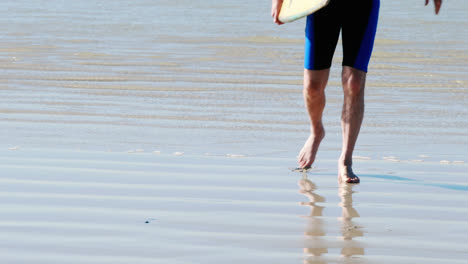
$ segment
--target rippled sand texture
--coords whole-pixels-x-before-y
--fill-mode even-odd
[[[468,117],[467,0],[445,1],[440,16],[434,17],[432,9],[414,1],[382,1],[380,25],[368,78],[366,116],[356,151],[354,168],[364,183],[356,186],[338,186],[336,182],[336,163],[341,143],[340,117],[342,98],[340,83],[341,48],[337,49],[329,85],[324,120],[327,132],[313,169],[307,176],[290,170],[296,166],[295,157],[307,136],[308,125],[301,94],[304,21],[278,27],[271,23],[269,1],[159,1],[141,0],[25,1],[1,1],[0,80],[0,195],[0,254],[2,263],[170,263],[419,263],[465,263],[468,256],[466,216]]]
[[[301,83],[303,48],[303,21],[279,27],[272,25],[269,16],[269,4],[238,1],[234,4],[223,1],[179,1],[80,1],[76,3],[60,1],[6,1],[0,5],[7,12],[0,20],[0,27],[4,36],[0,42],[0,94],[1,106],[0,110],[1,134],[5,145],[94,149],[98,150],[139,148],[146,149],[156,147],[171,151],[191,151],[198,154],[236,152],[251,155],[280,152],[294,156],[307,136],[308,125],[301,97]],[[381,20],[368,80],[367,111],[360,144],[363,155],[404,155],[423,154],[436,148],[440,159],[464,159],[459,145],[467,142],[467,41],[466,0],[445,4],[441,16],[435,17],[430,8],[405,1],[383,2]],[[336,149],[340,146],[339,125],[342,97],[339,76],[342,49],[338,47],[327,94],[328,102],[324,119],[328,135],[323,144],[323,149]]]
[[[466,215],[468,211],[465,195],[468,187],[459,182],[468,166],[461,165],[447,174],[445,164],[432,163],[421,166],[402,166],[397,174],[384,170],[392,168],[376,161],[360,163],[361,177],[365,184],[336,186],[335,160],[322,161],[324,167],[309,172],[309,176],[288,170],[289,160],[270,158],[237,158],[202,156],[181,156],[146,153],[123,153],[72,151],[21,150],[0,150],[1,187],[0,234],[0,253],[5,263],[52,263],[64,261],[73,263],[307,263],[465,263],[468,256]],[[422,178],[416,176],[425,168],[431,170]],[[439,184],[441,174],[448,179]]]

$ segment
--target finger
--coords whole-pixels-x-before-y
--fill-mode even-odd
[[[279,20],[278,16],[279,18],[279,14],[280,13],[276,12],[273,14],[274,22],[275,23],[279,25],[284,24]]]
[[[442,2],[441,0],[437,0],[434,2],[435,6],[435,13],[438,14],[441,7]]]
[[[426,7],[429,3],[429,0],[425,0],[425,5]]]
[[[279,25],[284,24],[280,19],[279,21],[279,16],[277,16],[279,15],[275,16],[275,23]]]

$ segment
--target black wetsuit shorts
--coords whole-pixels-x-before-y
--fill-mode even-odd
[[[308,16],[305,33],[306,37],[305,46],[305,59],[304,68],[311,70],[320,70],[330,68],[333,56],[339,37],[340,31],[342,31],[343,59],[342,65],[352,67],[367,72],[368,66],[372,51],[376,32],[379,12],[380,0],[331,0],[328,5],[315,13]]]

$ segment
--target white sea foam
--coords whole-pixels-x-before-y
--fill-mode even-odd
[[[397,157],[393,156],[385,156],[381,159],[388,161],[396,162],[400,162],[400,161]]]
[[[237,154],[226,154],[227,157],[234,158],[241,158],[245,157],[245,155]]]
[[[371,160],[371,157],[361,156],[353,156],[353,159],[360,160]]]

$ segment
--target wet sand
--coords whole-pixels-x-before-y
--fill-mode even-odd
[[[236,5],[214,1],[199,3],[183,0],[168,3],[140,0],[129,5],[124,1],[103,2],[85,1],[73,4],[55,1],[1,3],[5,10],[10,10],[0,21],[4,37],[0,43],[0,126],[0,135],[7,139],[0,144],[5,148],[18,145],[26,147],[126,151],[130,149],[159,149],[171,152],[182,150],[188,153],[202,155],[207,152],[223,155],[230,153],[258,156],[269,155],[285,157],[296,155],[307,136],[308,122],[301,96],[303,48],[303,20],[279,27],[272,24],[269,15],[269,4],[240,1]],[[415,155],[435,152],[438,160],[464,160],[467,154],[460,144],[468,142],[467,107],[467,24],[462,6],[467,6],[463,0],[444,6],[441,14],[435,18],[429,7],[403,1],[388,3],[382,1],[380,24],[368,78],[366,112],[357,155],[378,157],[395,155],[410,159]],[[322,149],[333,150],[340,148],[340,117],[342,98],[340,83],[341,48],[338,44],[329,84],[324,119],[327,132]]]
[[[304,24],[300,21],[279,27],[271,23],[268,3],[241,0],[234,4],[221,1],[196,2],[185,0],[169,1],[80,1],[75,3],[52,1],[19,1],[0,3],[5,13],[0,19],[0,106],[0,156],[2,209],[0,254],[6,263],[48,263],[66,260],[71,263],[463,263],[467,259],[468,245],[465,240],[467,204],[464,198],[468,190],[467,157],[468,42],[467,1],[456,0],[444,4],[440,16],[434,17],[431,7],[406,1],[382,1],[378,33],[369,72],[366,93],[366,116],[355,153],[355,170],[364,183],[353,187],[339,187],[336,181],[336,163],[341,145],[340,117],[342,98],[340,83],[341,46],[337,48],[328,88],[324,121],[327,132],[313,169],[307,177],[291,170],[296,166],[296,156],[308,134],[308,122],[301,95]]]
[[[468,209],[465,197],[468,187],[465,179],[467,164],[449,165],[429,162],[414,164],[389,161],[360,160],[356,162],[363,183],[359,185],[338,185],[336,179],[335,160],[321,160],[321,164],[306,175],[289,170],[290,161],[282,158],[191,156],[171,153],[66,151],[37,149],[0,150],[2,196],[0,229],[2,236],[0,250],[5,263],[50,263],[67,259],[67,263],[220,263],[240,263],[464,263],[468,255],[468,246],[465,235],[468,231],[465,219]]]

